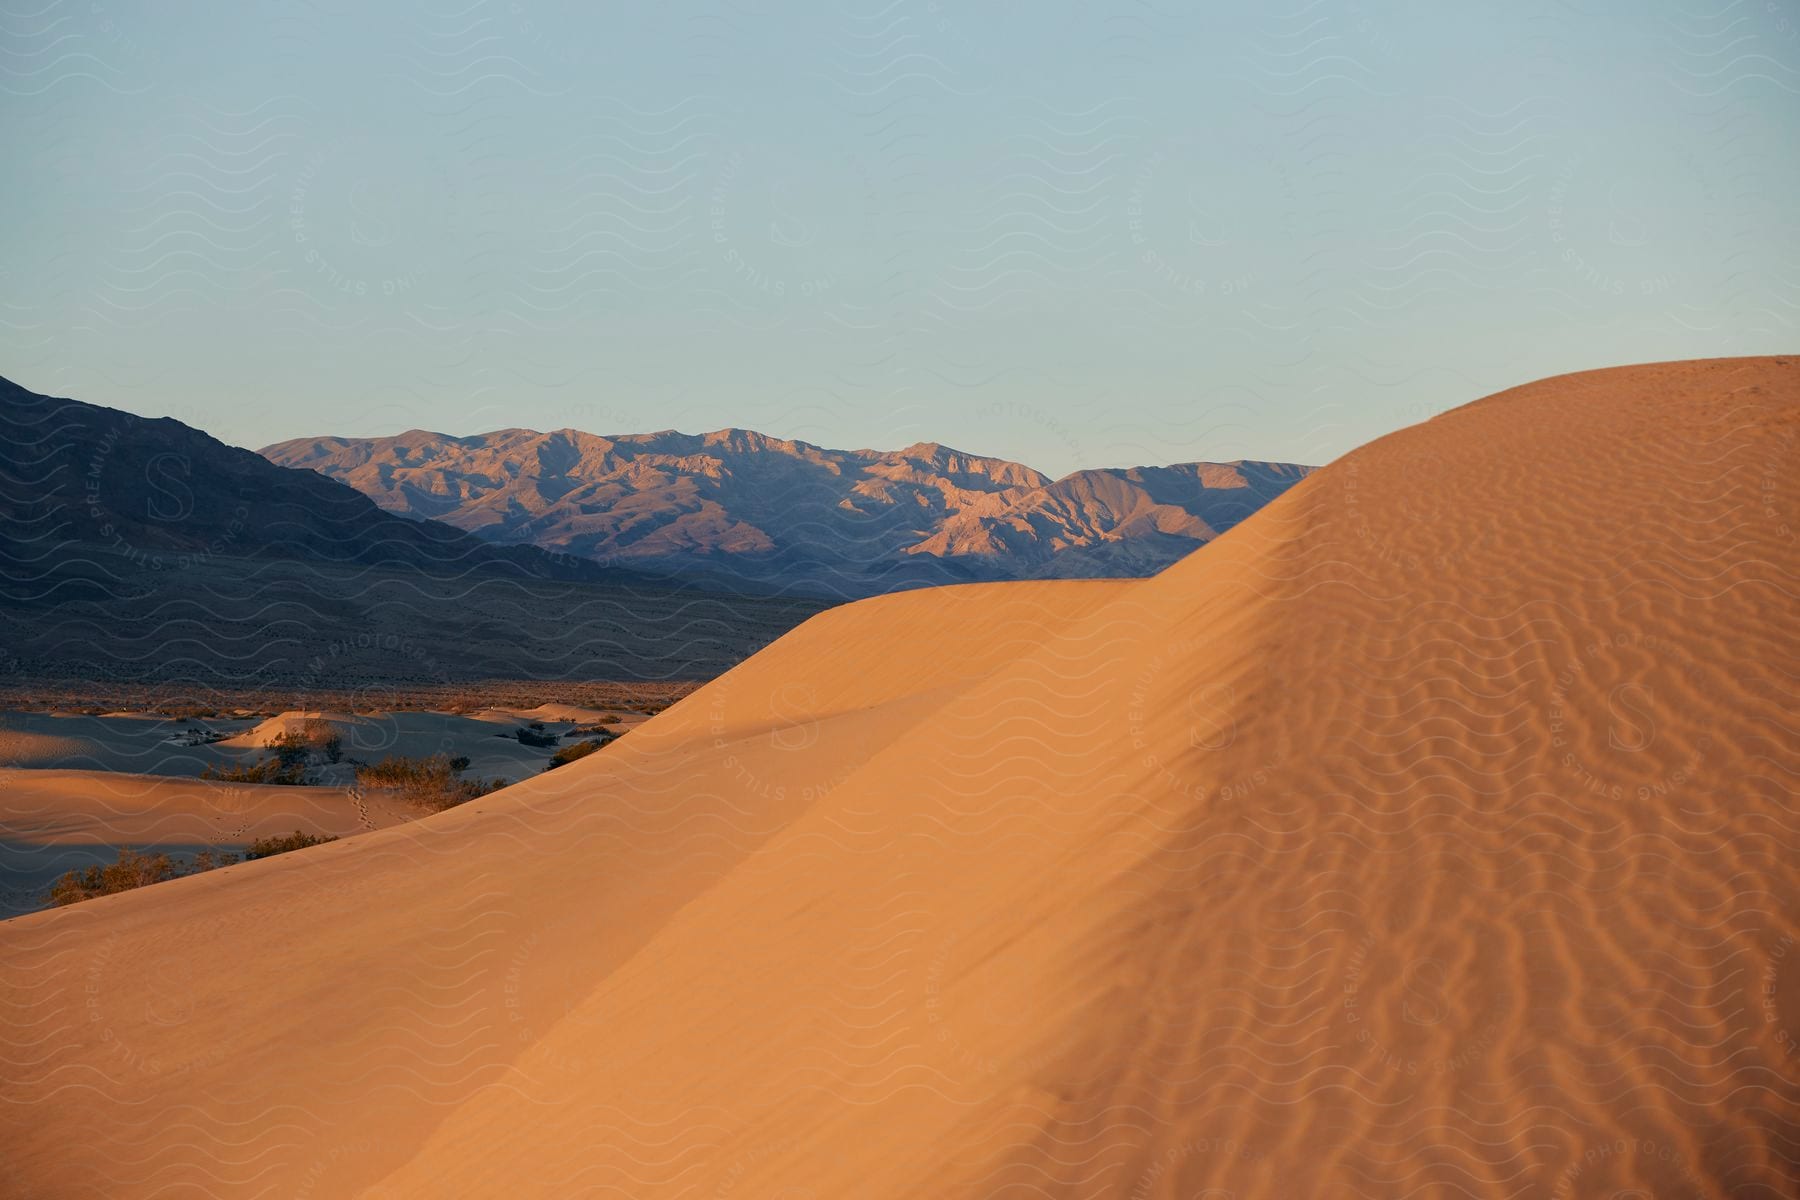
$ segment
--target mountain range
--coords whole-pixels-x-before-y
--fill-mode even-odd
[[[596,580],[607,576],[591,564],[523,547],[499,547],[441,523],[399,520],[357,492],[311,473],[273,470],[266,458],[223,443],[172,418],[149,418],[71,399],[41,395],[0,378],[0,522],[0,537],[15,545],[81,543],[125,550],[152,565],[185,565],[208,556],[301,558],[326,562],[455,571],[493,571],[528,578]]]
[[[390,512],[445,522],[495,543],[531,545],[608,564],[744,586],[851,598],[925,584],[1049,577],[1120,577],[1152,575],[1236,524],[1307,475],[1309,466],[1249,461],[1083,470],[1055,480],[1023,464],[923,442],[895,451],[837,450],[731,427],[700,435],[672,432],[601,436],[574,430],[506,429],[465,438],[418,430],[383,438],[312,437],[279,442],[260,452],[277,465],[314,470],[353,487]]]
[[[819,602],[733,595],[521,545],[500,546],[438,521],[406,519],[384,511],[356,490],[314,472],[289,470],[167,417],[152,419],[67,398],[45,396],[0,378],[0,679],[75,678],[206,686],[260,683],[326,689],[481,678],[683,679],[711,677],[819,609]]]
[[[309,438],[251,453],[181,423],[42,394],[0,379],[0,680],[81,679],[205,688],[250,685],[326,690],[478,679],[705,679],[722,672],[830,602],[929,584],[1033,577],[1149,575],[1237,523],[1306,474],[1307,468],[1254,462],[1082,471],[1056,481],[1020,464],[923,443],[898,451],[837,451],[742,430],[619,436],[515,430],[464,438],[417,432],[384,439]]]

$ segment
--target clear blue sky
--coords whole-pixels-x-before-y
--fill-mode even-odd
[[[1800,350],[1800,7],[1791,0],[1465,4],[1328,0],[1254,4],[708,0],[605,4],[511,0],[303,4],[22,0],[0,18],[0,125],[9,159],[0,201],[0,371],[30,387],[184,421],[249,447],[300,435],[573,426],[600,433],[739,425],[843,448],[934,440],[1046,469],[1247,456],[1316,462],[1443,408],[1546,374],[1629,361]]]

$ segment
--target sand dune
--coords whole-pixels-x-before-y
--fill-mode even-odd
[[[304,731],[322,723],[338,736],[343,759],[375,763],[389,756],[422,757],[439,754],[470,758],[469,775],[516,782],[541,772],[555,749],[522,745],[517,739],[517,730],[533,722],[543,725],[543,733],[562,736],[600,722],[586,717],[592,711],[565,705],[545,705],[531,711],[491,709],[468,715],[423,711],[357,713],[322,711],[290,711],[269,718],[218,745],[224,750],[261,751],[284,733]],[[633,720],[606,722],[606,728],[620,730],[631,726]],[[351,771],[344,767],[342,782],[350,782]]]
[[[530,710],[490,709],[467,715],[427,711],[359,712],[296,710],[261,719],[177,719],[140,712],[94,716],[43,712],[0,712],[0,766],[125,772],[148,775],[197,776],[210,767],[242,766],[264,758],[271,743],[282,734],[324,722],[339,736],[341,759],[374,762],[391,755],[417,757],[440,753],[471,758],[470,773],[516,781],[541,772],[553,749],[525,746],[517,741],[516,730],[533,722],[560,736],[601,725],[616,732],[633,728],[645,719],[641,713],[588,709],[570,705],[542,705]],[[347,764],[336,770],[321,761],[314,768],[331,783],[349,783],[353,772]],[[188,735],[196,730],[225,736],[215,741],[197,740]]]
[[[297,831],[341,838],[417,818],[420,812],[393,795],[377,791],[355,794],[343,788],[259,785],[94,770],[0,770],[0,906],[0,917],[44,907],[44,892],[56,877],[70,870],[113,861],[120,846],[189,857],[204,848],[239,853],[254,839]]]
[[[828,611],[594,757],[434,818],[1,925],[1,1147],[24,1194],[280,1196],[1776,1196],[1793,1194],[1800,1147],[1800,885],[1792,721],[1800,363],[1761,359],[1665,364],[1567,376],[1499,394],[1374,443],[1313,475],[1235,530],[1145,582],[1001,584],[904,594]]]
[[[465,778],[516,782],[542,773],[558,747],[581,741],[599,728],[618,734],[644,722],[644,714],[545,703],[530,709],[487,709],[468,715],[421,711],[355,713],[323,710],[291,711],[262,719],[176,719],[145,713],[115,713],[96,716],[39,712],[0,712],[0,918],[43,908],[49,885],[63,872],[114,861],[121,846],[188,857],[205,848],[240,853],[253,839],[295,831],[343,837],[417,818],[423,811],[384,789],[357,787],[355,762],[378,762],[390,756],[468,758]],[[336,763],[315,749],[307,770],[318,786],[280,786],[196,779],[207,768],[246,766],[266,759],[275,740],[293,731],[321,737],[327,729],[340,740]],[[530,724],[564,740],[545,746],[523,745],[516,733]],[[219,740],[196,740],[196,731]]]
[[[146,713],[91,715],[49,712],[0,712],[0,767],[60,768],[165,775],[197,776],[208,767],[237,758],[214,748],[220,743],[194,744],[186,735],[190,729],[237,736],[254,725],[253,720],[211,719],[178,720]]]

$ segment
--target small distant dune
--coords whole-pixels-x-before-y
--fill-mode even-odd
[[[49,885],[63,873],[113,861],[121,847],[188,858],[203,850],[240,855],[254,841],[298,831],[317,836],[346,837],[418,817],[418,811],[395,797],[377,792],[354,794],[345,788],[246,784],[98,770],[0,769],[0,918],[44,908]]]
[[[114,713],[95,715],[55,712],[0,712],[0,767],[48,768],[53,767],[166,775],[197,775],[222,757],[208,738],[228,735],[247,728],[251,722],[231,719],[179,720],[148,713]],[[190,736],[195,730],[205,734],[204,739]]]
[[[602,745],[647,719],[644,714],[547,703],[528,709],[487,709],[467,715],[426,711],[374,712],[295,710],[264,718],[219,717],[180,719],[143,711],[88,714],[23,711],[0,712],[0,919],[46,907],[48,886],[60,874],[113,862],[122,848],[189,858],[203,850],[239,855],[252,840],[300,831],[312,836],[347,837],[417,818],[429,811],[385,786],[359,784],[358,768],[392,759],[455,761],[458,776],[484,787],[527,779],[546,771],[557,751],[596,738]],[[307,748],[300,784],[248,782],[246,769],[268,762],[281,740],[297,737]]]
[[[290,854],[0,923],[1,1155],[20,1194],[65,1196],[1196,1197],[1771,1197],[1793,1195],[1800,1108],[1800,763],[1794,742],[1800,358],[1658,363],[1547,379],[1458,408],[1347,454],[1153,579],[980,584],[898,594],[822,612],[605,750],[438,815]]]
[[[503,714],[491,711],[479,715],[486,719],[497,717],[510,717],[549,722],[566,722],[584,725],[590,725],[608,720],[616,716],[613,711],[558,703],[544,703],[527,710],[509,710]]]

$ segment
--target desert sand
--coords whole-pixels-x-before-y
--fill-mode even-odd
[[[896,595],[824,612],[602,753],[437,816],[306,850],[0,924],[0,1151],[23,1195],[836,1197],[1777,1196],[1794,1193],[1800,1110],[1800,886],[1793,731],[1800,362],[1760,359],[1666,364],[1569,375],[1498,394],[1375,442],[1322,469],[1232,531],[1148,581],[987,584]]]
[[[341,838],[420,817],[427,810],[407,803],[390,790],[357,786],[355,762],[377,762],[390,756],[468,758],[464,778],[516,782],[542,773],[557,750],[595,735],[595,730],[624,733],[647,719],[642,713],[547,702],[529,709],[487,709],[468,715],[428,711],[366,712],[294,710],[266,718],[175,718],[137,711],[94,715],[30,711],[0,712],[0,919],[46,907],[49,885],[64,872],[114,862],[121,847],[186,857],[207,849],[240,855],[254,839],[297,831]],[[339,740],[338,762],[315,752],[307,770],[319,786],[279,786],[200,779],[202,770],[252,765],[267,757],[272,741],[290,732],[317,731],[326,726]],[[533,724],[561,739],[548,747],[519,742],[516,732]]]
[[[642,714],[626,714],[547,703],[530,710],[489,709],[468,715],[426,711],[355,713],[325,710],[289,711],[265,720],[218,745],[222,751],[241,751],[246,760],[257,758],[273,739],[323,723],[339,737],[343,759],[375,763],[388,756],[423,757],[438,754],[471,759],[467,774],[516,782],[541,772],[558,747],[532,747],[517,741],[518,729],[534,724],[543,726],[541,732],[579,741],[578,730],[602,727],[619,732],[644,721]],[[349,782],[353,774],[346,768],[343,782]],[[329,766],[319,772],[330,775]]]
[[[254,719],[211,718],[179,720],[148,713],[115,713],[88,715],[64,712],[22,711],[0,713],[0,767],[56,768],[148,774],[197,776],[208,767],[252,758],[256,755],[236,755],[220,750],[218,742],[197,742],[185,735],[193,729],[212,735],[240,736],[256,724]]]
[[[300,831],[317,836],[346,837],[419,817],[421,811],[388,791],[235,783],[96,770],[0,769],[0,917],[42,908],[48,886],[63,872],[114,861],[121,846],[187,858],[204,849],[240,854],[253,840]]]
[[[375,762],[392,755],[417,757],[440,753],[471,758],[470,774],[518,781],[540,772],[555,749],[522,745],[516,731],[533,723],[562,738],[601,726],[620,733],[644,722],[643,713],[547,703],[531,709],[488,709],[468,715],[430,711],[362,712],[295,710],[260,719],[177,719],[146,713],[118,713],[93,716],[50,712],[0,712],[0,767],[57,768],[170,776],[197,776],[210,767],[249,766],[265,757],[274,738],[322,722],[340,737],[341,764],[315,762],[314,769],[326,782],[347,784],[353,779],[352,760]],[[187,735],[195,729],[222,736],[216,741],[197,741]]]

